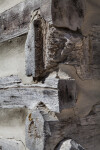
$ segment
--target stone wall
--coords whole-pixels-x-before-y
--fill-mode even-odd
[[[72,150],[70,149],[78,150],[100,150],[100,116],[99,118],[100,110],[100,65],[99,61],[100,29],[100,19],[99,14],[100,2],[97,0],[28,0],[23,1],[18,0],[14,1],[1,1],[0,4],[0,76],[0,150]]]

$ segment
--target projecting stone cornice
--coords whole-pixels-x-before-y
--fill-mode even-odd
[[[42,83],[27,85],[22,84],[20,79],[16,76],[12,76],[10,77],[0,78],[0,107],[5,108],[15,108],[20,107],[18,108],[26,107],[30,109],[34,107],[37,103],[43,102],[50,110],[56,112],[60,112],[64,109],[71,108],[75,106],[77,98],[76,87],[76,83],[74,79],[55,79],[57,78],[46,79],[45,83],[43,85]]]

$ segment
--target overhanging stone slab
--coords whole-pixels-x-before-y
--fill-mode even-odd
[[[63,110],[63,109],[70,108],[75,106],[77,97],[76,92],[76,85],[75,80],[71,79],[66,80],[56,79],[52,79],[48,81],[47,81],[43,84],[36,84],[28,85],[24,85],[21,83],[16,84],[12,85],[6,85],[5,87],[1,88],[0,89],[0,107],[5,108],[21,107],[25,107],[25,106],[29,108],[33,108],[37,103],[42,102],[51,110],[57,112],[59,112]],[[54,85],[50,85],[50,81],[52,81]]]

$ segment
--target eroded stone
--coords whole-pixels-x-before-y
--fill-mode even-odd
[[[12,139],[0,139],[0,150],[25,150],[25,148],[22,142],[20,141],[19,141]]]

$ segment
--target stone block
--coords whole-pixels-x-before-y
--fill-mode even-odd
[[[58,112],[62,111],[62,110],[67,108],[74,107],[76,103],[77,97],[76,92],[77,94],[76,84],[74,79],[69,79],[63,80],[55,78],[50,79],[52,80],[46,80],[44,84],[39,84],[41,83],[29,85],[23,85],[21,82],[19,85],[19,83],[15,85],[15,84],[12,85],[6,84],[5,88],[0,88],[0,107],[5,108],[22,107],[26,107],[30,108],[36,105],[37,103],[42,102],[47,105],[49,109],[53,111]]]
[[[71,65],[78,66],[81,64],[81,60],[83,59],[83,47],[82,49],[83,44],[82,35],[78,33],[74,33],[70,31],[63,29],[59,29],[54,27],[50,27],[49,25],[49,30],[46,32],[48,32],[47,35],[46,42],[47,40],[46,49],[44,53],[45,53],[44,57],[45,55],[45,68],[48,69],[58,65],[59,63],[63,63]]]
[[[19,141],[12,139],[0,139],[0,150],[25,150],[25,148],[22,142],[20,141]]]
[[[76,30],[81,28],[81,24],[83,20],[84,16],[85,6],[85,1],[83,0],[75,0],[77,1],[71,0],[45,0],[41,1],[41,13],[44,19],[48,22],[52,22],[54,26],[62,28],[67,28],[71,30],[76,31]]]
[[[43,22],[40,16],[39,11],[35,11],[32,15],[33,15],[31,21],[28,34],[27,37],[26,43],[25,44],[26,60],[26,75],[29,76],[37,77],[41,74],[42,74],[44,69],[43,58],[43,26],[42,28],[43,24],[42,22]]]
[[[49,126],[49,122],[52,121],[56,121],[58,120],[54,112],[52,112],[43,104],[45,103],[39,103],[30,113],[27,117],[26,122],[26,145],[29,150],[41,150],[39,149],[44,150],[46,147],[46,142],[47,138],[51,135],[51,132]]]

